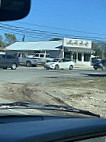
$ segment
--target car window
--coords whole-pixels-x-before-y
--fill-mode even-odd
[[[44,57],[43,53],[42,55],[41,53],[40,57]]]
[[[48,53],[46,56],[47,57],[49,57]]]
[[[58,61],[61,63],[62,61],[63,63],[63,59],[62,59]]]
[[[63,59],[63,62],[68,62],[72,60],[69,59]]]
[[[4,60],[5,59],[5,55],[2,55],[1,58],[2,59]]]
[[[54,59],[53,62],[56,62],[60,59]]]
[[[66,59],[61,60],[64,62],[66,62]]]
[[[7,59],[12,59],[12,56],[11,55],[7,55]]]
[[[35,54],[35,57],[39,57],[39,54]]]

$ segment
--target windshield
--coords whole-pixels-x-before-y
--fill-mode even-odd
[[[25,102],[33,102],[39,104],[50,105],[71,106],[78,109],[89,111],[96,114],[100,115],[102,117],[106,118],[106,66],[94,66],[96,62],[100,61],[102,59],[106,59],[106,1],[102,0],[58,0],[32,0],[31,6],[31,10],[28,16],[23,19],[16,21],[0,22],[0,86],[0,103]],[[32,110],[35,115],[42,112],[43,110],[38,111],[33,109],[21,110],[21,115],[23,112],[30,114]],[[54,115],[54,110],[46,110],[47,114]],[[55,109],[55,115],[60,116],[60,112]],[[11,55],[16,55],[18,58],[11,58]],[[53,64],[45,64],[48,62],[57,62]],[[16,111],[12,110],[12,114],[20,111],[18,110]],[[60,63],[56,61],[63,59]],[[29,55],[27,57],[24,55]]]

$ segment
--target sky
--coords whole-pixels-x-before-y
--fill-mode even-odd
[[[106,0],[31,0],[31,9],[29,15],[23,19],[17,21],[5,22],[0,22],[1,25],[2,23],[2,27],[0,30],[2,36],[4,36],[4,33],[14,33],[19,41],[21,41],[24,34],[25,36],[25,41],[43,41],[49,40],[52,38],[61,38],[61,39],[65,37],[72,38],[86,39],[96,41],[102,41],[106,42]]]

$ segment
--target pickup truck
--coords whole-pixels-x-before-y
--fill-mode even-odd
[[[34,55],[30,55],[27,57],[31,58],[35,58],[39,59],[39,64],[40,64],[44,65],[45,63],[53,60],[55,58],[50,57],[49,54],[45,53],[37,53]]]
[[[40,65],[39,59],[37,58],[25,56],[25,54],[23,53],[17,53],[17,57],[19,58],[20,65],[24,65],[28,67],[35,66],[36,67],[39,63]]]
[[[19,58],[20,65],[21,64],[26,65],[28,67],[35,66],[36,67],[39,63],[38,64],[38,59],[36,58],[31,58],[25,57],[27,58]]]
[[[40,65],[44,65],[46,62],[51,61],[55,58],[51,58],[50,59],[49,54],[43,53],[37,53],[33,55],[29,55],[26,53],[17,53],[15,54],[19,59],[19,61],[21,65],[26,65],[28,67]]]

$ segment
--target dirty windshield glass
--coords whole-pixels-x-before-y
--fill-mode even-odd
[[[31,6],[31,10],[28,16],[23,19],[15,21],[4,22],[0,22],[0,91],[0,103],[26,102],[40,104],[44,108],[46,104],[46,109],[51,108],[45,111],[46,115],[53,115],[60,116],[62,111],[56,111],[59,109],[65,109],[65,113],[67,109],[63,107],[56,107],[56,105],[61,106],[73,107],[77,109],[88,111],[101,116],[102,117],[106,117],[106,62],[103,64],[96,64],[97,62],[101,62],[102,59],[106,59],[106,1],[104,0],[59,0],[32,0]],[[44,111],[36,107],[36,109],[28,109],[18,110],[19,105],[25,105],[26,108],[26,103],[17,103],[12,105],[12,107],[18,104],[17,111],[11,109],[1,112],[3,113],[12,114],[16,113],[27,114],[43,114]],[[77,115],[74,112],[73,115]],[[71,114],[69,111],[68,115]],[[55,105],[54,107],[50,105]],[[77,111],[80,113],[81,111]]]

